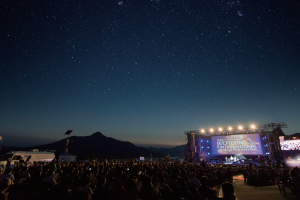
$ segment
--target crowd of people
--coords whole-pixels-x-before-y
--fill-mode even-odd
[[[300,173],[299,168],[295,168],[291,170],[286,169],[288,168],[272,167],[260,167],[255,164],[252,166],[243,168],[242,173],[244,177],[244,182],[246,182],[251,185],[262,186],[270,185],[274,185],[276,181],[276,179],[284,179],[287,186],[288,185],[292,184],[299,185],[300,179]]]
[[[96,199],[113,200],[136,200],[140,199],[145,200],[167,199],[180,200],[225,199],[232,200],[236,199],[232,182],[234,175],[240,174],[244,174],[245,180],[249,182],[256,176],[260,177],[262,180],[268,175],[271,182],[279,171],[267,169],[262,170],[249,168],[249,166],[217,165],[203,163],[199,164],[182,163],[178,162],[172,163],[137,161],[130,160],[126,161],[98,162],[58,162],[54,159],[51,163],[39,162],[34,162],[28,166],[24,163],[15,165],[13,169],[7,167],[4,172],[0,170],[0,199],[7,199],[11,200],[20,199],[73,200],[92,200]],[[293,170],[293,179],[299,178],[300,174],[298,170]],[[219,197],[216,191],[216,187],[221,187],[223,196]]]

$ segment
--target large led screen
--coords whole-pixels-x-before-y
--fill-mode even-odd
[[[300,150],[300,140],[293,140],[289,141],[284,141],[280,142],[281,150]]]
[[[247,134],[243,135],[235,135],[219,136],[215,136],[211,137],[212,147],[212,154],[217,155],[233,155],[237,154],[250,155],[263,155],[263,153],[259,134]]]
[[[280,144],[284,161],[287,167],[291,169],[291,168],[298,167],[299,169],[300,165],[300,136],[296,136],[292,135],[293,136],[279,136]]]
[[[280,136],[279,138],[280,142],[281,150],[300,150],[300,139],[298,135],[298,137],[294,136]]]

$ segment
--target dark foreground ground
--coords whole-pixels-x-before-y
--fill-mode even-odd
[[[300,197],[295,195],[291,192],[290,188],[286,188],[286,197],[283,193],[281,194],[277,185],[271,186],[265,186],[261,187],[248,185],[248,184],[243,181],[238,179],[239,180],[234,180],[234,183],[235,193],[238,199],[239,200],[300,200]]]

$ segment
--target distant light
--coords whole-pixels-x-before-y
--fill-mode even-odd
[[[221,128],[217,129],[221,132],[223,129]]]
[[[257,128],[256,127],[256,126],[252,124],[251,127],[253,129]]]
[[[210,129],[210,132],[213,132],[214,130],[215,129]]]
[[[203,146],[200,148],[205,148]]]
[[[203,129],[202,128],[201,133],[204,133],[206,131]]]
[[[200,141],[203,142],[203,140]]]
[[[209,140],[206,141],[209,142]]]
[[[208,146],[207,148],[209,148]]]
[[[232,127],[228,127],[228,130],[231,131],[232,129]]]
[[[210,153],[207,154],[210,155]]]
[[[243,129],[243,126],[241,126],[237,127],[241,130]]]

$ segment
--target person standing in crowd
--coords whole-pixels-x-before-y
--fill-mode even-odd
[[[209,199],[213,199],[217,198],[217,194],[215,190],[211,189],[208,185],[208,178],[205,176],[203,176],[200,178],[201,182],[201,187],[199,189],[199,193],[202,194],[203,197]]]
[[[26,160],[26,164],[30,164],[31,156],[28,156]]]
[[[12,183],[11,179],[7,178],[5,178],[1,180],[0,183],[0,200],[7,200],[8,198],[6,193],[9,188],[12,184]]]
[[[255,171],[257,170],[257,166],[258,165],[254,164],[252,170]]]
[[[93,194],[93,191],[90,186],[91,186],[91,181],[88,177],[84,177],[82,180],[81,188],[80,186],[77,190],[77,194],[78,193],[81,191],[83,191],[91,195],[90,196],[94,195]]]
[[[56,159],[54,158],[50,164],[50,170],[56,172],[57,169],[56,164]]]
[[[49,171],[48,174],[49,175],[45,177],[42,181],[42,182],[47,183],[53,186],[57,185],[57,183],[54,178],[55,172],[53,171]]]
[[[14,175],[12,173],[12,169],[10,168],[6,168],[4,174],[3,173],[0,177],[0,182],[2,179],[6,179],[7,178],[11,180],[11,184],[13,184],[13,182],[15,179],[14,180]]]
[[[18,168],[15,168],[14,172],[13,176],[14,174],[15,183],[18,183],[21,178],[21,168],[17,167]]]
[[[196,180],[196,176],[195,172],[191,172],[193,173],[190,173],[190,178],[187,182],[187,183],[195,185],[196,187],[200,187],[200,182],[197,178]]]
[[[203,159],[201,163],[201,166],[205,168],[206,164],[205,160]]]
[[[237,199],[234,193],[234,188],[232,184],[227,182],[225,183],[223,183],[222,186],[223,197],[220,197],[216,199],[231,200],[237,200]]]
[[[249,173],[247,169],[245,167],[243,170],[244,181],[246,184],[247,180]]]
[[[21,157],[19,161],[19,162],[21,166],[22,167],[24,163],[25,162],[23,157]]]
[[[150,200],[154,200],[159,199],[159,195],[156,192],[152,183],[152,178],[148,176],[144,176],[142,182],[142,186],[139,194],[138,195],[141,199]]]
[[[8,158],[7,161],[5,168],[10,168],[11,162],[11,158]]]
[[[30,169],[27,167],[23,167],[25,168],[22,168],[21,174],[22,178],[23,178],[27,179],[31,177],[31,176],[28,170]]]

